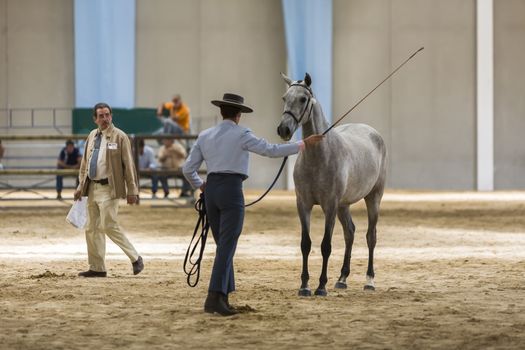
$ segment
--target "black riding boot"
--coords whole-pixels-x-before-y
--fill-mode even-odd
[[[223,316],[230,316],[236,314],[237,312],[229,307],[227,303],[227,297],[223,294],[219,292],[209,291],[205,303],[204,307],[204,311],[208,313],[217,313]]]

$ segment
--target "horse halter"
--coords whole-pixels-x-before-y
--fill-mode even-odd
[[[308,114],[310,115],[312,111],[313,107],[313,102],[311,105],[310,102],[313,96],[313,92],[312,91],[309,87],[302,84],[296,83],[294,83],[290,85],[290,87],[294,86],[298,86],[303,88],[307,90],[309,92],[308,97],[305,108],[304,109],[299,119],[298,119],[292,111],[286,110],[282,113],[284,114],[288,114],[294,119],[298,126],[300,126],[303,118],[309,106],[310,106],[310,110]]]

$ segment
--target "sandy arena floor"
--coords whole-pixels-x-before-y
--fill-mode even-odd
[[[260,349],[300,348],[392,349],[525,349],[525,193],[419,193],[391,192],[386,194],[379,223],[375,265],[377,291],[363,292],[367,260],[366,233],[366,212],[361,202],[351,208],[357,228],[348,290],[333,289],[341,267],[344,244],[340,224],[336,226],[329,268],[328,297],[297,297],[301,268],[300,237],[294,197],[291,193],[276,192],[267,200],[248,210],[236,257],[237,292],[231,298],[232,303],[251,311],[229,318],[209,315],[202,312],[214,249],[213,242],[208,245],[201,281],[197,288],[187,287],[182,269],[182,260],[196,220],[194,209],[160,205],[163,201],[144,201],[140,207],[121,206],[120,222],[145,260],[145,270],[138,276],[132,276],[130,263],[119,249],[108,240],[108,279],[83,279],[75,276],[87,267],[84,234],[64,222],[68,206],[55,201],[0,201],[0,349],[148,349],[152,348],[212,349],[235,348]],[[312,220],[313,249],[310,260],[311,289],[317,288],[321,261],[320,246],[323,223],[321,210],[316,208]]]

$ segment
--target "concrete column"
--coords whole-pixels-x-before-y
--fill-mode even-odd
[[[480,191],[492,191],[494,188],[494,82],[493,23],[493,0],[477,0],[477,91],[477,189]]]

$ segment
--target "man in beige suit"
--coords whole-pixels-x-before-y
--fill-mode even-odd
[[[74,195],[74,200],[81,200],[81,196],[88,196],[87,203],[88,217],[85,231],[88,251],[89,270],[78,274],[83,277],[107,277],[105,263],[105,234],[121,248],[131,261],[134,275],[140,273],[144,267],[142,258],[122,231],[117,221],[119,202],[119,198],[127,198],[127,204],[138,204],[138,183],[133,160],[130,141],[127,135],[112,124],[112,111],[110,106],[105,103],[99,103],[93,107],[93,120],[99,127],[88,134],[79,172],[79,185]]]

